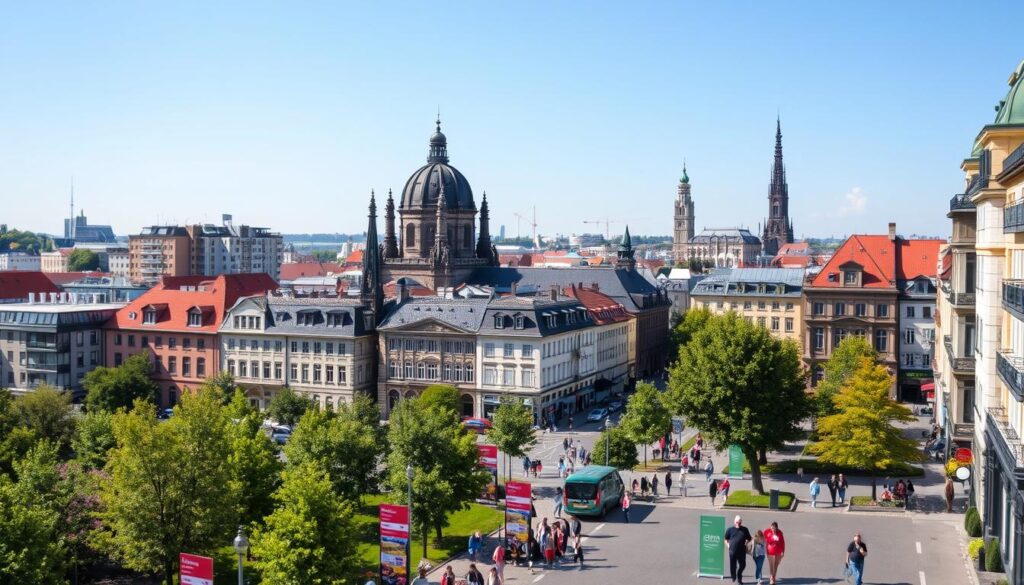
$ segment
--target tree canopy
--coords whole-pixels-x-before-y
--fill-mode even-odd
[[[809,448],[823,462],[875,472],[895,464],[922,461],[924,457],[915,440],[905,437],[895,422],[910,422],[914,420],[913,412],[889,396],[893,379],[884,366],[874,363],[872,359],[864,357],[834,399],[837,413],[818,419],[818,441]],[[875,480],[872,476],[872,497],[875,498]]]
[[[9,229],[6,224],[0,224],[0,252],[16,251],[34,255],[44,251],[53,251],[53,241],[46,236],[28,231],[23,231],[15,229]]]
[[[427,387],[418,398],[420,406],[424,408],[438,407],[458,413],[460,396],[458,390],[453,386],[441,384],[436,384]]]
[[[72,251],[68,257],[68,271],[72,272],[87,271],[93,271],[99,269],[100,261],[99,255],[93,251],[88,249],[79,248]]]
[[[15,399],[13,403],[13,413],[16,424],[32,431],[36,439],[44,439],[52,442],[64,453],[69,448],[75,427],[75,419],[71,403],[71,393],[58,390],[50,386],[43,385]]]
[[[109,451],[117,445],[113,434],[112,419],[112,414],[104,410],[88,411],[77,419],[75,436],[72,440],[72,448],[76,459],[88,469],[101,469],[105,466]]]
[[[157,404],[159,388],[151,378],[152,367],[149,351],[144,351],[127,358],[119,367],[98,367],[86,374],[83,380],[83,387],[87,390],[86,405],[91,410],[101,410],[113,412],[119,409],[130,409],[136,401],[140,399]]]
[[[292,426],[300,419],[307,410],[313,407],[312,401],[305,397],[301,396],[289,387],[286,386],[277,392],[268,407],[268,413],[271,418],[281,424]]]
[[[646,382],[637,383],[636,391],[629,397],[625,412],[620,421],[620,426],[632,441],[644,445],[644,460],[646,465],[647,445],[666,435],[671,429],[671,414],[663,401],[662,395],[654,385]]]
[[[712,313],[707,309],[690,309],[683,314],[682,318],[678,321],[670,331],[669,342],[669,361],[674,363],[678,356],[680,348],[688,343],[696,333],[705,327],[712,317]]]
[[[858,336],[848,336],[841,341],[823,366],[823,376],[815,388],[814,400],[816,416],[823,417],[833,414],[837,412],[834,402],[834,397],[860,367],[862,359],[866,358],[873,361],[877,359],[877,354],[868,341]]]
[[[801,437],[800,423],[810,414],[810,404],[804,389],[804,377],[797,347],[793,342],[776,339],[764,328],[749,323],[734,313],[713,317],[680,351],[679,360],[670,370],[669,389],[666,398],[674,414],[682,415],[690,425],[698,428],[711,443],[719,447],[737,444],[750,461],[753,489],[760,493],[763,489],[758,452],[781,448],[785,442]]]
[[[620,426],[602,430],[600,437],[595,442],[590,455],[593,463],[600,465],[606,465],[615,467],[619,469],[634,469],[639,463],[636,444],[630,437],[628,432]],[[606,460],[606,450],[609,454]]]
[[[487,431],[487,440],[497,446],[501,452],[510,457],[517,458],[525,456],[536,442],[535,432],[533,422],[533,415],[531,409],[519,400],[509,396],[502,396],[499,405],[494,412],[492,428]],[[512,466],[506,466],[510,470]]]

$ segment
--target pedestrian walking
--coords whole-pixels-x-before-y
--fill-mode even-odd
[[[711,501],[712,506],[714,506],[718,491],[718,486],[717,482],[713,481],[709,484],[709,494]]]
[[[565,462],[564,457],[560,457],[558,463],[558,470],[559,478],[565,478]]]
[[[812,502],[812,508],[816,508],[817,499],[820,492],[821,487],[819,482],[819,478],[815,477],[811,482],[809,488],[809,492]]]
[[[840,473],[838,477],[837,486],[840,504],[845,504],[846,493],[848,488],[848,483],[846,479],[844,474]]]
[[[668,471],[665,473],[665,477],[664,481],[666,494],[670,496],[671,494],[671,489],[673,481],[672,478],[671,473],[672,472]]]
[[[738,514],[734,519],[733,526],[726,530],[724,537],[728,551],[730,572],[731,580],[735,583],[742,584],[742,574],[746,566],[747,544],[752,541],[752,537],[748,529],[742,525],[742,519]]]
[[[423,568],[419,568],[418,573],[418,577],[411,582],[411,585],[429,585],[429,581],[427,578],[427,569]]]
[[[482,536],[480,531],[476,531],[469,537],[468,544],[468,551],[471,561],[475,562],[477,561],[477,557],[482,545]]]
[[[624,493],[623,498],[621,504],[622,509],[625,523],[629,523],[629,511],[631,503],[630,497],[628,493]]]
[[[456,585],[456,576],[451,566],[450,565],[446,567],[445,573],[442,576],[441,581],[441,585]]]
[[[642,496],[646,496],[647,492],[649,488],[648,480],[642,476],[640,481],[641,493]]]
[[[496,546],[492,555],[492,560],[496,566],[492,569],[497,571],[498,576],[502,582],[504,581],[505,555],[505,547],[499,544],[500,545]]]
[[[695,444],[698,451],[703,449],[704,445],[704,440],[701,433],[698,433],[696,438],[695,440]]]
[[[635,495],[637,493],[639,484],[638,479],[634,478],[631,485],[632,489],[632,493]]]
[[[847,549],[846,565],[849,571],[850,576],[854,578],[854,585],[862,585],[863,581],[864,563],[867,552],[867,548],[866,544],[862,539],[860,533],[855,533],[853,539]]]
[[[544,549],[544,557],[546,565],[549,569],[553,566],[555,558],[555,552],[556,548],[554,535],[553,534],[546,539]]]
[[[563,487],[557,487],[556,492],[554,498],[554,514],[555,518],[560,518],[563,507]]]
[[[466,580],[468,585],[485,585],[484,577],[476,567],[475,563],[472,562],[466,575]],[[424,583],[429,583],[426,580],[426,573],[424,570],[421,574],[423,575]]]
[[[491,568],[488,576],[487,585],[502,585],[502,580],[499,576],[497,572],[496,568]]]
[[[652,491],[653,497],[657,499],[658,493],[658,479],[657,475],[654,475],[650,483]]]
[[[953,480],[947,476],[945,484],[944,491],[946,506],[946,512],[951,514],[953,507],[953,503],[955,494],[955,490]]]
[[[563,438],[563,451],[567,453],[569,449],[570,442],[568,437],[564,437],[566,438]]]
[[[832,474],[827,484],[828,489],[830,493],[831,499],[832,507],[836,506],[837,495],[838,489],[838,480],[836,474]]]
[[[530,473],[531,467],[531,461],[528,455],[524,455],[522,463],[524,478],[528,478]]]
[[[582,532],[582,526],[581,522],[578,517],[572,516],[573,520],[571,526],[571,533],[573,537],[580,536]]]
[[[684,470],[688,468],[690,462],[688,454],[683,454],[681,458],[681,469]]]
[[[573,418],[574,417],[570,416],[568,422],[568,429],[570,433],[571,431],[572,433],[574,424],[573,422]]]
[[[912,480],[907,479],[906,492],[907,495],[905,503],[905,508],[909,508],[912,502],[915,490]]]
[[[778,568],[785,553],[785,539],[783,533],[779,528],[777,522],[772,522],[770,526],[765,532],[765,537],[766,551],[769,568],[770,585],[775,585],[777,581],[777,576]]]
[[[755,532],[751,549],[751,554],[754,560],[755,566],[755,573],[756,585],[762,585],[763,580],[762,575],[764,562],[766,557],[766,543],[764,531],[759,529]]]
[[[573,538],[573,546],[574,552],[573,561],[578,564],[577,566],[578,570],[582,570],[584,562],[582,540],[580,534],[575,534]]]
[[[707,483],[712,481],[712,476],[714,472],[714,466],[712,460],[709,458],[706,465],[704,469]],[[698,456],[699,459],[699,453]]]
[[[726,500],[731,487],[731,485],[727,477],[721,483],[718,491],[723,498],[723,504]]]
[[[681,468],[679,478],[679,487],[681,496],[685,496],[687,473],[689,472],[685,466]]]

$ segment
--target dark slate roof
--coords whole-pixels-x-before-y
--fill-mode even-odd
[[[437,297],[421,297],[407,300],[391,308],[382,323],[378,326],[378,330],[387,330],[407,327],[413,324],[430,320],[434,320],[465,331],[474,332],[478,331],[485,316],[488,299],[445,299]]]
[[[482,267],[474,270],[466,280],[468,284],[488,285],[496,287],[498,292],[509,292],[513,283],[536,286],[542,295],[553,286],[563,288],[582,283],[585,288],[597,284],[599,291],[623,305],[630,313],[661,304],[667,304],[660,289],[635,270],[620,268],[585,267],[547,268],[502,267]]]
[[[760,244],[761,240],[744,228],[705,228],[701,232],[690,239],[688,243],[709,243],[716,240],[735,241],[741,239],[743,243],[752,244]]]
[[[252,330],[244,329],[234,330],[232,314],[254,307],[263,312],[265,325],[264,332],[268,334],[285,334],[351,338],[369,334],[373,331],[366,328],[363,316],[368,310],[359,300],[343,298],[298,298],[255,296],[241,299],[228,311],[221,327],[222,332],[252,333]],[[313,325],[296,325],[297,312],[314,311],[318,314]],[[342,313],[342,321],[340,325],[328,326],[326,318],[328,313]]]
[[[583,304],[575,299],[565,298],[553,301],[548,297],[503,297],[491,301],[488,306],[486,317],[482,323],[480,333],[484,335],[540,337],[596,326]],[[556,326],[548,327],[548,316],[556,316]],[[522,328],[515,329],[517,315],[522,317]],[[504,322],[504,327],[497,327],[499,317]],[[572,323],[568,317],[571,312],[573,316]]]
[[[400,202],[400,210],[416,210],[425,209],[429,211],[435,210],[440,192],[440,182],[443,181],[445,194],[445,208],[451,210],[476,210],[471,187],[465,176],[453,166],[445,163],[435,162],[423,166],[413,173],[405,184]]]
[[[803,284],[804,270],[799,268],[739,268],[716,270],[697,284],[692,290],[693,296],[708,295],[719,295],[788,296],[799,297],[801,293]],[[769,285],[766,293],[758,293],[758,288],[760,284]],[[775,287],[782,285],[784,292],[777,293]]]

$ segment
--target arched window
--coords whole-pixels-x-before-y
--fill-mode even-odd
[[[409,223],[406,228],[406,236],[404,246],[409,247],[416,248],[416,229],[414,223]]]
[[[473,397],[468,394],[463,394],[461,398],[462,412],[462,417],[474,417],[474,412],[475,406]]]
[[[417,395],[416,391],[412,390],[407,390],[405,393],[405,398],[410,399],[416,398],[418,396]]]
[[[395,409],[398,403],[401,398],[399,391],[393,389],[388,392],[388,411],[389,413]]]
[[[474,380],[473,373],[474,375],[473,368],[473,363],[465,363],[465,382],[473,382]]]
[[[426,379],[426,373],[425,364],[422,362],[418,362],[416,365],[417,372],[416,373],[416,379]]]

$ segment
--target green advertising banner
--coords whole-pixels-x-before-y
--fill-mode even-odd
[[[710,516],[700,515],[699,534],[700,541],[698,577],[714,577],[723,578],[725,570],[725,549],[724,545],[725,521],[725,516]]]
[[[743,478],[743,469],[745,461],[745,457],[741,449],[738,445],[730,445],[728,450],[729,460],[729,469],[728,476],[732,478]]]

